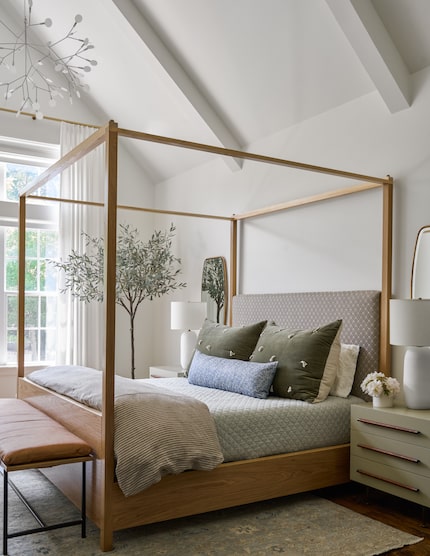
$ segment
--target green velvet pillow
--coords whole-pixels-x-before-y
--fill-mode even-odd
[[[328,395],[336,377],[339,363],[341,319],[324,326],[308,330],[293,330],[270,324],[263,331],[251,357],[251,361],[256,362],[279,361],[273,384],[273,391],[275,395],[282,397],[296,399],[313,403],[323,401]]]
[[[200,331],[197,342],[197,348],[201,353],[218,357],[245,360],[249,359],[265,326],[268,321],[262,321],[254,324],[238,327],[231,327],[215,323],[207,319],[205,319],[202,329]]]

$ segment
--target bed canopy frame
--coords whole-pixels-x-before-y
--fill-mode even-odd
[[[114,395],[115,373],[115,283],[117,220],[117,209],[138,210],[154,213],[200,218],[225,220],[230,223],[230,239],[229,306],[232,307],[231,298],[237,293],[238,273],[238,224],[243,221],[293,208],[374,189],[382,189],[382,261],[380,321],[380,369],[388,374],[390,366],[389,327],[389,300],[391,295],[392,261],[392,215],[393,177],[376,177],[301,163],[277,158],[119,128],[115,122],[110,122],[102,127],[44,172],[21,193],[19,211],[19,268],[18,301],[18,389],[20,397],[32,396],[25,384],[24,338],[25,322],[25,257],[26,207],[28,199],[40,198],[36,193],[39,188],[102,144],[106,146],[106,168],[104,192],[104,203],[95,203],[83,200],[45,197],[43,199],[66,203],[103,206],[105,227],[105,366],[103,376],[103,398],[101,418],[95,411],[87,410],[89,433],[93,440],[100,464],[94,472],[96,486],[90,487],[99,489],[102,507],[98,518],[91,517],[100,528],[100,545],[103,550],[111,550],[113,541],[113,531],[124,527],[124,521],[134,514],[138,515],[135,521],[130,521],[129,526],[157,521],[157,516],[144,520],[142,507],[132,500],[117,517],[113,517],[112,508],[119,496],[114,489]],[[348,187],[306,197],[227,217],[207,214],[180,212],[161,209],[117,205],[118,139],[123,137],[218,155],[325,174],[359,182]],[[67,411],[61,406],[63,423],[74,431],[73,420],[82,420],[82,416],[74,402]],[[205,479],[201,479],[198,471],[183,474],[182,482],[190,488],[206,479],[208,472],[203,472]],[[311,460],[317,466],[334,465],[334,460],[325,460],[325,451],[318,450]],[[216,496],[215,492],[220,489],[219,475],[213,475],[217,477],[212,484],[208,483],[206,496]],[[57,402],[50,401],[48,410],[41,400],[38,406],[52,416],[60,413],[58,407],[53,409]],[[194,507],[193,514],[216,508],[206,506],[203,497]],[[166,499],[166,504],[173,506],[182,498],[181,490]],[[248,502],[245,498],[236,498],[227,502],[225,507]],[[236,465],[224,464],[226,477]],[[166,477],[161,483],[171,485],[176,477]],[[164,496],[161,486],[155,493],[156,497]],[[176,517],[173,509],[166,519]],[[231,498],[227,489],[221,496]],[[259,481],[264,468],[258,468]],[[147,510],[151,503],[150,496],[147,500]],[[61,490],[68,491],[68,487],[63,485]],[[314,489],[322,486],[316,483]],[[66,493],[73,500],[73,494]]]

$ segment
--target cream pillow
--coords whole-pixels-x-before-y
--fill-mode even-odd
[[[353,384],[356,369],[360,346],[351,344],[341,344],[340,350],[339,363],[337,375],[330,391],[330,395],[347,398],[350,394]]]

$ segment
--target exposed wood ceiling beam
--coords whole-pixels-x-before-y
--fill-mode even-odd
[[[406,66],[379,16],[370,0],[325,0],[347,38],[390,111],[394,113],[404,109],[410,107],[410,76]]]
[[[166,72],[214,134],[222,147],[240,150],[241,146],[220,116],[198,88],[172,53],[166,46],[131,0],[112,0],[118,9]],[[224,157],[226,163],[232,170],[239,170],[242,166],[241,160]]]

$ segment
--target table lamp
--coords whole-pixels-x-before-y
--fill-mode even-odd
[[[403,387],[406,406],[412,409],[430,409],[430,299],[390,299],[390,341],[391,345],[407,346],[404,358]]]
[[[191,360],[196,343],[197,337],[195,330],[200,329],[206,316],[207,306],[206,302],[191,302],[187,301],[183,302],[177,301],[171,303],[171,330],[184,330],[181,336],[180,351],[180,362],[182,369],[187,369]]]

